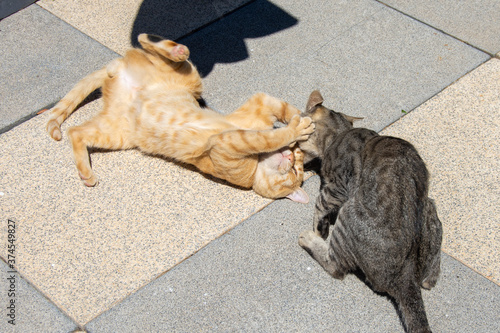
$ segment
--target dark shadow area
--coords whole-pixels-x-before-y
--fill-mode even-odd
[[[320,158],[319,157],[315,157],[317,158],[314,158],[310,161],[304,164],[304,170],[307,171],[312,171],[319,175],[321,171],[322,162]]]
[[[208,24],[250,2],[255,0],[236,0],[232,1],[222,0],[186,0],[182,1],[164,0],[143,0],[136,16],[131,34],[131,41],[134,46],[138,46],[137,36],[142,33],[156,34],[168,39],[175,40],[192,32]]]
[[[0,20],[13,14],[37,1],[38,0],[0,0]]]
[[[217,1],[213,1],[207,4],[205,1],[189,0],[182,2],[176,2],[160,0],[144,0],[139,10],[132,30],[131,39],[133,45],[138,45],[137,36],[141,33],[147,33],[159,35],[186,45],[190,50],[190,59],[197,67],[202,77],[208,76],[216,63],[232,63],[241,61],[248,58],[249,54],[245,44],[245,38],[257,38],[266,36],[288,28],[298,23],[298,20],[267,0],[256,0],[224,16],[214,16],[212,10],[215,10]],[[187,26],[184,22],[195,18],[200,22],[196,27],[184,28],[186,32],[182,35],[176,36],[180,25]],[[211,21],[203,23],[199,15],[205,15],[205,22],[208,17],[214,17]],[[204,3],[202,9],[200,3]],[[203,12],[204,8],[207,12]]]

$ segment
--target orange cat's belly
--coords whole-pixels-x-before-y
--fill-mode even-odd
[[[205,131],[201,132],[191,127],[180,127],[176,125],[168,125],[164,126],[160,123],[152,124],[139,124],[136,129],[135,136],[135,144],[143,151],[153,154],[158,154],[187,163],[192,163],[191,161],[201,156],[203,153],[205,145],[210,135],[209,131]]]
[[[166,133],[153,135],[148,134],[144,131],[142,136],[138,136],[137,145],[142,151],[152,154],[157,154],[174,159],[181,162],[193,165],[202,172],[227,181],[232,184],[246,188],[252,188],[258,163],[258,157],[230,158],[211,155],[211,151],[205,151],[205,144],[208,139],[204,135],[192,136],[185,136],[181,139],[182,135],[178,135]]]
[[[159,103],[155,101],[142,103],[136,115],[136,125],[134,133],[134,143],[140,150],[152,154],[157,154],[196,166],[201,171],[229,181],[238,185],[248,187],[248,181],[243,177],[235,177],[228,179],[226,175],[225,165],[217,165],[221,160],[213,161],[207,150],[207,145],[209,138],[226,130],[234,128],[234,126],[225,121],[223,117],[211,111],[200,110],[199,106],[187,101],[180,103],[181,99],[176,99],[177,105],[172,106],[172,100]]]
[[[200,108],[197,102],[190,96],[180,93],[150,91],[139,93],[141,101],[137,103],[136,112],[136,121],[134,135],[134,141],[137,147],[143,151],[152,154],[157,154],[193,165],[201,171],[239,186],[247,188],[252,188],[258,161],[258,156],[236,157],[231,151],[231,146],[234,142],[218,141],[214,150],[212,138],[229,130],[237,129],[237,127],[226,120],[223,115],[210,110]]]

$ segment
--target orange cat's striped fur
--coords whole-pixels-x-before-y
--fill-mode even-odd
[[[288,197],[298,202],[308,202],[307,194],[300,188],[303,178],[303,153],[293,144],[307,139],[314,129],[311,119],[299,117],[300,111],[287,103],[262,93],[254,95],[242,106],[234,112],[225,116],[200,106],[198,102],[202,91],[201,79],[195,67],[188,61],[189,51],[186,46],[151,35],[141,34],[138,39],[143,49],[130,49],[123,58],[116,59],[104,68],[93,73],[83,79],[54,107],[47,125],[47,130],[54,140],[61,140],[60,125],[91,92],[102,86],[104,108],[99,114],[82,125],[70,128],[68,134],[72,145],[76,166],[85,185],[95,186],[98,180],[91,169],[87,147],[96,147],[108,149],[120,149],[137,148],[148,153],[161,155],[194,165],[201,171],[245,188],[253,188],[255,192],[265,197],[274,198]],[[286,127],[273,129],[274,121],[288,123]]]

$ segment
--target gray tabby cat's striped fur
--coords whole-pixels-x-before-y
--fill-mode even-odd
[[[352,123],[355,119],[322,107],[323,97],[316,91],[311,94],[304,116],[312,117],[317,129],[300,147],[306,155],[306,159],[321,158],[321,183],[320,195],[317,200],[313,229],[300,234],[299,244],[335,278],[343,278],[347,273],[360,270],[374,290],[389,294],[399,306],[404,324],[408,332],[430,332],[420,288],[430,289],[436,284],[440,269],[440,251],[442,239],[442,227],[437,215],[434,203],[428,196],[428,170],[413,145],[401,139],[379,135],[373,131],[361,128],[353,128]]]

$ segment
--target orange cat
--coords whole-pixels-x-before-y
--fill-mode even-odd
[[[307,139],[315,129],[310,118],[301,118],[299,110],[283,101],[262,93],[255,95],[233,113],[225,116],[200,106],[198,102],[202,91],[201,79],[195,67],[188,61],[189,51],[186,46],[151,35],[141,34],[138,39],[143,48],[129,50],[123,58],[116,59],[104,68],[93,73],[83,79],[54,107],[47,125],[47,131],[56,141],[61,139],[60,125],[91,92],[102,86],[104,108],[99,114],[82,125],[70,128],[68,134],[72,145],[76,166],[85,185],[95,186],[98,180],[91,169],[87,147],[96,147],[108,149],[122,149],[137,148],[148,153],[161,155],[196,166],[199,170],[244,188],[252,188],[257,193],[265,197],[274,198],[288,197],[294,201],[307,202],[309,197],[300,187],[303,180],[303,153],[293,144]],[[274,121],[288,123],[286,127],[273,129]]]

